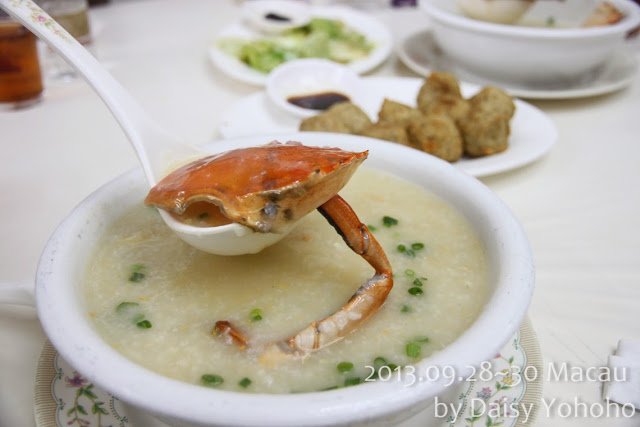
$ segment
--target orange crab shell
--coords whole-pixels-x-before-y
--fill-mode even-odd
[[[278,232],[326,202],[344,186],[359,165],[366,159],[368,152],[348,152],[338,148],[312,147],[290,142],[285,144],[274,142],[263,146],[233,150],[194,161],[172,172],[151,189],[145,200],[145,204],[152,205],[179,215],[183,215],[190,205],[197,202],[208,202],[217,206],[224,217],[260,232]]]

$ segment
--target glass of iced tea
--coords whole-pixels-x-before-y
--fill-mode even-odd
[[[38,101],[41,97],[43,86],[35,35],[12,19],[5,13],[0,10],[0,109],[15,109],[28,106]]]

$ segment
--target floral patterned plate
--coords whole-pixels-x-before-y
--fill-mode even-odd
[[[541,394],[542,360],[537,339],[529,321],[525,320],[518,332],[494,359],[481,365],[474,376],[463,382],[455,398],[442,401],[398,425],[397,427],[478,427],[483,426],[519,427],[533,424]],[[49,341],[43,348],[37,368],[34,411],[37,427],[168,427],[164,423],[137,409],[128,406],[113,396],[96,387],[75,370],[59,356]]]

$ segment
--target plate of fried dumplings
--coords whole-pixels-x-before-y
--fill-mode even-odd
[[[359,98],[334,105],[327,110],[302,120],[276,107],[263,91],[238,100],[222,118],[219,131],[226,138],[264,134],[272,135],[298,130],[354,134],[399,143],[430,154],[452,163],[456,167],[476,177],[487,176],[518,168],[539,159],[550,150],[557,140],[557,130],[549,117],[533,105],[512,97],[500,88],[492,86],[482,87],[457,81],[450,73],[433,73],[426,78],[374,77],[360,78]]]

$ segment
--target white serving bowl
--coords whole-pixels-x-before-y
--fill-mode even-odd
[[[93,328],[83,302],[82,283],[88,259],[99,238],[111,222],[134,205],[141,203],[148,189],[140,169],[119,177],[97,190],[72,211],[55,232],[45,247],[37,272],[36,295],[39,318],[51,342],[66,361],[95,384],[127,403],[154,414],[172,425],[189,426],[251,426],[388,425],[405,419],[432,404],[434,397],[452,393],[457,387],[446,387],[446,378],[436,381],[420,381],[410,387],[406,381],[375,382],[331,391],[281,395],[249,394],[217,390],[185,383],[159,375],[130,361],[105,343]],[[371,150],[365,166],[382,169],[416,183],[449,202],[470,221],[484,243],[492,292],[483,310],[473,325],[448,347],[418,363],[416,369],[425,371],[427,366],[451,367],[463,377],[468,377],[472,367],[494,357],[517,330],[524,317],[531,298],[534,284],[534,273],[530,249],[524,232],[507,207],[483,184],[447,163],[429,155],[400,145],[363,137],[320,133],[299,133],[276,136],[280,141],[297,140],[309,145],[338,146],[348,150]],[[213,152],[264,144],[275,138],[251,137],[213,143],[210,147]]]
[[[266,93],[270,100],[279,108],[297,117],[310,117],[323,111],[308,109],[291,104],[287,99],[293,96],[301,96],[329,92],[335,92],[345,95],[353,102],[358,104],[360,95],[360,78],[353,70],[346,66],[324,59],[300,59],[287,62],[275,68],[268,76],[266,82]]]
[[[623,46],[627,32],[640,23],[640,9],[632,0],[611,0],[625,15],[624,19],[613,25],[599,27],[581,28],[581,23],[594,8],[596,1],[586,0],[538,1],[519,22],[533,24],[538,23],[542,26],[499,24],[477,20],[464,16],[452,0],[421,0],[421,7],[429,16],[435,38],[442,51],[459,65],[480,76],[507,83],[535,85],[553,83],[564,84],[568,81],[575,81],[595,71],[607,61],[615,51]],[[543,27],[548,17],[553,17],[558,27]]]

